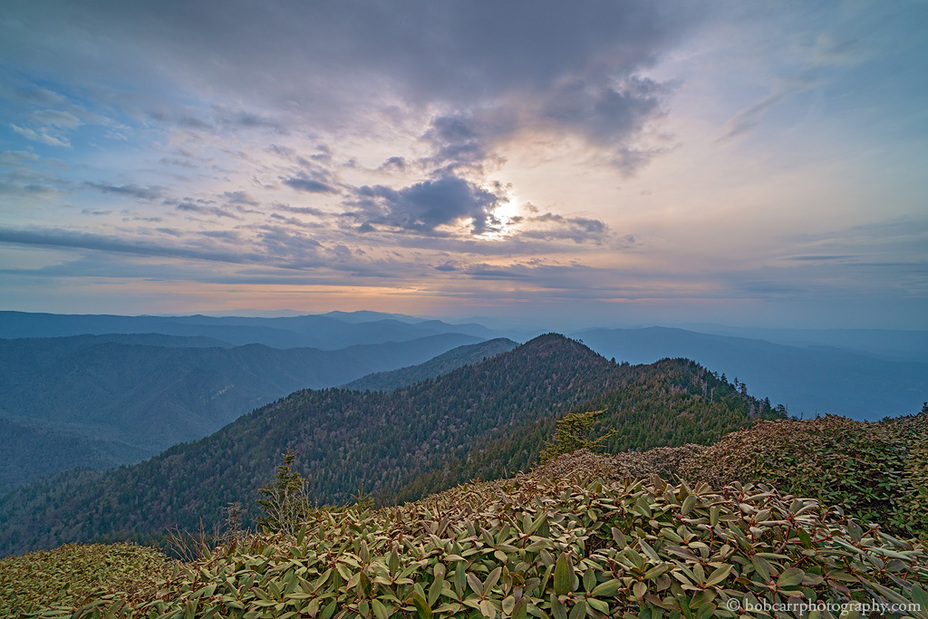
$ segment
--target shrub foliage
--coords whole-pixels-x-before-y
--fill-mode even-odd
[[[154,549],[125,543],[105,545],[66,545],[53,550],[30,553],[23,556],[0,558],[0,617],[14,617],[35,613],[46,607],[55,606],[67,610],[117,592],[124,598],[152,588],[171,572],[173,562]]]
[[[760,421],[753,429],[732,433],[707,449],[697,458],[681,466],[681,473],[689,480],[704,480],[717,487],[734,480],[766,482],[792,494],[817,498],[827,504],[838,505],[862,522],[879,522],[886,531],[905,536],[919,536],[928,540],[928,409],[919,414],[870,423],[834,416],[805,421]]]
[[[883,602],[928,607],[928,552],[923,545],[889,536],[877,527],[862,527],[838,507],[826,508],[817,501],[786,496],[769,486],[733,483],[716,492],[707,485],[669,484],[656,477],[645,483],[625,480],[603,483],[567,462],[556,475],[531,474],[507,480],[464,485],[412,504],[375,510],[359,506],[315,509],[293,534],[254,535],[233,549],[225,548],[167,579],[149,600],[106,595],[81,608],[62,608],[77,617],[101,615],[150,617],[331,618],[553,617],[560,619],[611,617],[734,617],[732,599],[742,606],[789,601]],[[838,616],[826,610],[821,617]]]

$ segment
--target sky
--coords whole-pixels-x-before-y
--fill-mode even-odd
[[[141,314],[289,310],[308,313],[363,309],[452,318],[480,316],[578,326],[706,322],[746,326],[928,329],[928,2],[769,2],[340,1],[336,2],[41,2],[6,0],[0,26],[0,309],[65,313]]]

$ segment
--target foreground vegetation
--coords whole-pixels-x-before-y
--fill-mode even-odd
[[[375,510],[366,505],[311,510],[292,531],[249,535],[215,549],[209,556],[176,570],[155,586],[143,583],[129,590],[102,592],[86,604],[78,598],[44,609],[44,616],[194,617],[367,617],[375,619],[394,617],[554,617],[561,619],[588,617],[741,617],[733,609],[789,602],[880,603],[908,610],[883,616],[928,617],[928,551],[923,544],[884,533],[879,525],[855,521],[842,508],[785,495],[770,486],[734,483],[715,491],[707,484],[667,483],[655,475],[645,482],[631,480],[650,467],[669,474],[707,449],[686,447],[605,457],[582,451],[553,460],[531,474],[501,481],[466,484],[415,503]],[[818,616],[837,617],[840,612],[826,609]],[[798,609],[778,616],[809,616]],[[746,616],[770,616],[761,611]]]
[[[902,536],[918,536],[928,541],[928,403],[920,414],[885,420],[877,423],[860,422],[833,415],[809,421],[784,420],[759,422],[751,429],[730,434],[681,466],[680,474],[690,480],[704,480],[717,487],[735,480],[766,482],[794,495],[818,498],[824,504],[840,506],[860,521],[881,523],[883,529]]]
[[[15,617],[49,607],[71,609],[86,604],[93,604],[102,596],[120,593],[120,598],[138,592],[155,590],[157,585],[182,566],[168,559],[160,552],[152,548],[120,543],[121,544],[66,545],[50,551],[41,551],[18,557],[0,558],[0,617]]]

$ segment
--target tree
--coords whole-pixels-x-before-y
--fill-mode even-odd
[[[307,482],[299,472],[293,470],[292,465],[296,455],[289,451],[282,455],[284,461],[277,468],[275,481],[259,489],[259,493],[263,498],[258,499],[258,503],[266,514],[258,519],[258,525],[269,531],[278,531],[293,536],[299,524],[304,521],[311,508],[307,495]]]
[[[570,413],[557,421],[554,440],[546,443],[541,455],[542,463],[552,460],[560,455],[574,452],[579,449],[588,449],[595,452],[599,450],[604,442],[616,435],[616,430],[611,430],[604,435],[594,439],[588,437],[597,418],[606,413],[606,409],[595,411]]]

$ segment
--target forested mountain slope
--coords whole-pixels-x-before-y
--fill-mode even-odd
[[[377,372],[342,385],[342,388],[354,390],[391,391],[428,379],[436,378],[465,365],[477,363],[487,358],[512,350],[519,344],[506,338],[498,338],[484,342],[458,347],[420,364],[383,372]]]
[[[116,467],[129,462],[137,462],[151,455],[148,451],[114,441],[92,438],[55,428],[46,424],[29,421],[15,421],[0,417],[0,435],[3,447],[3,456],[0,462],[0,495],[26,483],[75,467],[87,467],[100,469]]]
[[[178,338],[161,335],[112,335],[0,340],[0,417],[18,428],[17,434],[0,434],[0,442],[7,454],[0,462],[0,492],[6,486],[30,482],[42,476],[77,466],[110,466],[136,462],[175,444],[204,437],[253,409],[299,389],[329,387],[377,371],[419,363],[458,346],[475,342],[476,338],[459,334],[436,335],[405,342],[356,346],[332,352],[306,348],[276,349],[261,345],[232,347],[200,338]],[[21,464],[52,449],[55,453],[38,468]],[[35,435],[36,428],[53,433],[48,436]]]
[[[838,414],[861,420],[876,421],[885,416],[903,415],[919,408],[928,395],[928,364],[912,360],[894,361],[831,346],[786,345],[750,338],[715,335],[662,327],[639,329],[592,329],[573,334],[603,356],[633,363],[648,363],[664,357],[685,357],[747,384],[753,393],[759,393],[787,406],[790,414],[807,418],[827,414]],[[918,332],[912,332],[912,340],[920,341]]]
[[[685,360],[665,360],[650,366],[616,365],[576,342],[558,335],[547,335],[480,363],[389,393],[340,390],[300,391],[241,418],[211,436],[191,444],[178,445],[141,464],[104,473],[71,474],[17,491],[0,503],[0,551],[7,553],[102,537],[156,536],[173,525],[189,528],[218,521],[226,504],[238,501],[251,509],[258,488],[272,479],[282,451],[295,451],[299,468],[308,479],[311,496],[319,502],[342,503],[361,488],[383,503],[412,498],[474,478],[489,479],[534,465],[545,442],[552,437],[555,420],[566,412],[606,408],[599,421],[617,432],[610,442],[612,448],[641,448],[653,445],[714,441],[727,432],[749,426],[755,419],[777,416],[768,406],[738,391],[701,366]]]

